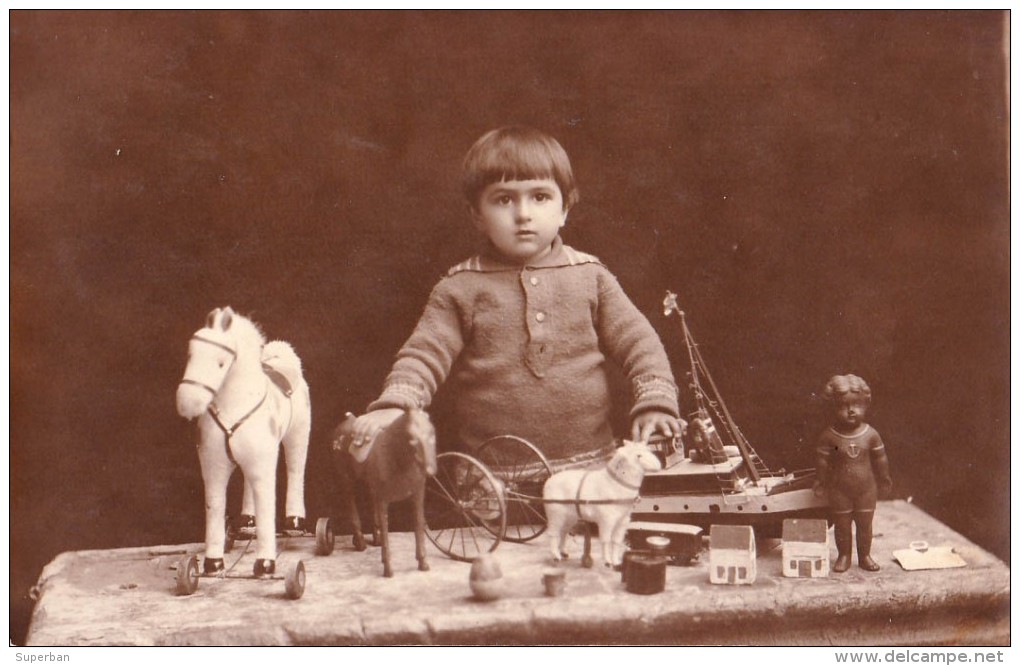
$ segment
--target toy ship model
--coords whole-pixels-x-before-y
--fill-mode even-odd
[[[812,489],[815,478],[814,470],[787,473],[770,471],[754,451],[733,420],[716,387],[687,325],[684,313],[677,305],[675,294],[668,292],[663,304],[666,317],[675,312],[679,317],[690,364],[690,386],[696,406],[687,431],[685,448],[678,440],[663,439],[652,443],[663,463],[663,470],[645,476],[638,500],[633,510],[631,529],[651,528],[656,524],[679,524],[668,532],[675,532],[680,525],[693,526],[707,531],[711,525],[751,525],[758,538],[778,538],[781,534],[783,520],[789,518],[826,518],[828,513],[827,500],[815,496]]]

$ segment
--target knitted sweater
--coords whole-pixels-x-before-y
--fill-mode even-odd
[[[631,415],[654,409],[678,416],[677,391],[665,350],[650,323],[624,293],[616,279],[595,257],[571,249],[557,236],[551,252],[529,266],[507,264],[493,254],[476,256],[452,268],[433,290],[420,321],[399,352],[380,397],[368,409],[427,407],[438,387],[449,379],[461,442],[469,451],[496,435],[515,435],[531,441],[553,461],[611,447],[613,435],[609,421],[611,402],[605,364],[607,355],[628,377],[632,393]]]

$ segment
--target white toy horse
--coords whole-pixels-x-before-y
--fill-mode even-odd
[[[543,491],[544,505],[547,518],[551,552],[554,562],[568,555],[565,550],[567,535],[580,519],[597,524],[605,564],[610,567],[621,563],[624,551],[623,543],[629,523],[630,514],[646,472],[662,470],[661,463],[645,442],[625,441],[623,447],[618,448],[606,467],[587,470],[565,470],[554,474],[545,482]]]
[[[285,451],[288,478],[286,505],[287,527],[304,524],[304,473],[311,423],[310,394],[301,370],[301,362],[289,344],[278,340],[267,343],[257,325],[228,308],[210,311],[204,328],[197,330],[189,342],[188,363],[176,395],[178,413],[189,420],[198,418],[198,452],[205,489],[206,523],[204,572],[211,573],[222,571],[225,536],[226,490],[235,467],[241,467],[245,483],[243,513],[253,512],[256,518],[257,551],[253,574],[260,576],[275,573],[276,541],[276,470],[281,441]],[[270,379],[283,375],[279,384]]]

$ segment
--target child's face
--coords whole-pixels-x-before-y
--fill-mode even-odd
[[[506,258],[523,264],[540,258],[550,251],[552,242],[565,223],[568,211],[564,210],[561,191],[555,181],[550,179],[537,179],[520,181],[504,181],[490,184],[481,193],[477,207],[473,211],[474,225],[485,234],[499,252]]]
[[[836,405],[836,418],[839,423],[848,428],[855,428],[863,422],[868,406],[865,399],[851,394],[840,398]]]

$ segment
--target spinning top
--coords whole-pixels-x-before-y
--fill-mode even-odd
[[[498,561],[494,556],[487,554],[475,559],[472,564],[469,581],[472,592],[475,598],[484,601],[492,601],[498,599],[505,594],[506,584]]]

